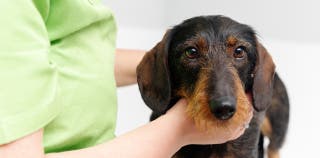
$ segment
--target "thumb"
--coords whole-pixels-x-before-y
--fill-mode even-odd
[[[186,111],[183,109],[185,109],[187,104],[187,100],[183,98],[181,99],[176,103],[174,104],[176,105],[172,105],[174,106],[170,109],[169,110],[168,112],[170,113],[174,111],[182,112]]]

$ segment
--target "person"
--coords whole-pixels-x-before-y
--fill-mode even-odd
[[[122,157],[144,157],[161,158],[170,157],[183,146],[190,144],[216,144],[235,139],[244,132],[244,128],[235,129],[234,133],[227,133],[217,130],[209,133],[198,130],[185,113],[187,101],[182,99],[164,115],[155,120],[125,134],[117,137],[114,136],[116,117],[116,87],[136,83],[135,69],[145,51],[120,49],[115,50],[115,44],[116,28],[113,14],[100,3],[94,0],[83,1],[69,0],[35,0],[31,1],[21,0],[15,1],[0,1],[1,18],[0,33],[1,37],[0,46],[0,72],[1,76],[0,107],[0,158],[57,158]],[[116,55],[115,62],[113,51]]]

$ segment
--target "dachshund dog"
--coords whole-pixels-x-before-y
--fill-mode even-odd
[[[186,98],[188,102],[187,109],[188,116],[192,118],[198,128],[205,130],[212,130],[220,128],[227,131],[235,129],[232,127],[247,126],[244,134],[237,139],[223,144],[205,145],[190,145],[182,148],[172,157],[177,158],[264,158],[264,136],[270,139],[267,150],[268,158],[278,158],[280,149],[283,143],[287,130],[289,118],[289,103],[287,93],[284,85],[275,71],[275,66],[271,57],[267,51],[257,39],[255,31],[247,25],[239,23],[227,17],[221,16],[200,16],[186,20],[167,31],[162,40],[150,51],[146,54],[137,68],[137,80],[142,97],[145,102],[152,110],[151,121],[162,115],[169,109],[181,98]]]

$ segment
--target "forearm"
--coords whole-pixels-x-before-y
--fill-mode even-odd
[[[6,144],[0,144],[0,158],[44,158],[44,154],[42,142],[43,134],[43,130],[39,130],[39,131],[33,133],[20,139],[10,143]]]
[[[60,153],[51,154],[47,155],[47,158],[56,158],[60,157],[71,158],[87,158],[91,157],[108,158],[112,157],[117,158],[139,158],[143,157],[162,158],[169,158],[184,145],[181,138],[181,131],[177,129],[178,124],[174,124],[174,118],[169,118],[172,116],[163,116],[152,122],[128,133],[124,135],[118,137],[108,142],[93,147],[80,150]],[[167,123],[171,121],[170,125]]]
[[[168,116],[164,116],[152,122],[146,126],[141,127],[114,140],[110,142],[106,145],[106,148],[114,148],[117,150],[109,150],[108,157],[112,155],[116,157],[125,157],[123,158],[131,157],[135,157],[139,158],[143,157],[162,158],[168,158],[172,156],[176,151],[182,147],[183,143],[181,140],[181,135],[177,129],[178,128],[172,128],[173,124],[168,124]],[[122,149],[126,149],[130,150],[130,153],[126,151]],[[117,145],[119,147],[113,147]]]
[[[43,152],[42,141],[43,129],[18,140],[8,144],[0,145],[0,157],[3,158],[21,157],[26,158],[87,158],[95,157],[100,158],[139,158],[143,157],[150,158],[148,157],[157,158],[169,158],[182,147],[189,144],[220,144],[230,140],[234,140],[244,133],[245,128],[241,125],[231,133],[227,132],[223,128],[205,132],[199,129],[194,125],[194,121],[185,114],[187,104],[185,100],[181,99],[164,115],[153,121],[139,128],[105,143],[88,148],[59,153],[46,154],[44,157]]]
[[[117,86],[123,86],[136,83],[136,68],[137,66],[140,62],[145,53],[146,52],[141,50],[121,49],[116,49],[115,58],[115,75]]]
[[[87,148],[58,153],[52,153],[44,155],[42,146],[43,130],[34,133],[9,144],[4,145],[0,145],[0,158],[10,158],[14,157],[19,158],[80,158],[90,158],[94,157],[101,158],[139,158],[143,157],[162,158],[169,158],[184,145],[183,139],[182,138],[183,134],[178,121],[171,115],[165,115],[147,124],[128,133],[118,137],[108,142],[102,144]]]

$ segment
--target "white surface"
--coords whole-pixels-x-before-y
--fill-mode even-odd
[[[118,42],[119,47],[146,49],[152,48],[161,38],[166,29],[186,18],[196,15],[209,14],[223,14],[250,25],[254,27],[262,38],[262,42],[271,53],[277,66],[277,70],[288,88],[291,106],[289,133],[284,147],[281,152],[283,158],[317,157],[320,139],[320,103],[319,105],[320,75],[319,71],[320,65],[320,21],[316,16],[320,15],[318,8],[320,1],[312,0],[298,1],[286,0],[280,1],[274,0],[262,1],[251,1],[247,0],[241,1],[211,1],[207,0],[191,1],[186,1],[178,0],[172,1],[138,0],[132,1],[113,0],[109,1],[105,1],[115,12],[118,22],[119,27]],[[118,89],[118,98],[119,108],[117,134],[120,134],[135,128],[147,122],[151,111],[146,107],[141,99],[137,86],[131,86]]]
[[[245,0],[179,0],[136,0],[132,1],[124,0],[104,0],[107,5],[113,8],[118,20],[119,27],[138,28],[148,28],[165,29],[178,23],[185,19],[193,16],[213,14],[220,14],[232,17],[238,21],[251,25],[265,38],[279,39],[302,42],[316,42],[320,43],[320,38],[318,37],[320,34],[320,22],[319,18],[320,12],[319,8],[320,4],[320,0],[267,0],[263,1]]]

